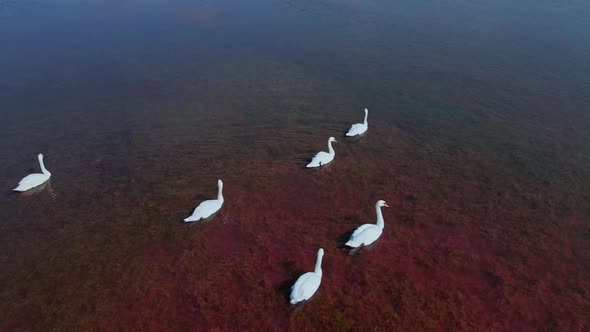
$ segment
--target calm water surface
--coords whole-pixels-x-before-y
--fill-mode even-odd
[[[586,1],[311,0],[138,1],[0,0],[0,275],[0,330],[255,330],[301,330],[416,329],[579,330],[590,329],[590,4]],[[374,221],[374,201],[384,198],[392,207],[384,212],[386,230],[376,245],[351,257],[341,244],[359,224]],[[310,302],[294,309],[288,302],[289,288],[298,275],[313,268],[316,250],[325,248],[323,285]],[[225,181],[226,206],[211,222],[185,224],[181,222],[198,202],[215,196],[218,177]],[[23,176],[38,169],[36,154],[42,152],[53,176],[47,185],[32,193],[17,195],[10,191]],[[337,136],[335,163],[323,170],[303,170],[308,158],[325,147],[328,136]],[[358,141],[341,137],[350,124],[362,120],[364,106],[369,108],[370,132]]]

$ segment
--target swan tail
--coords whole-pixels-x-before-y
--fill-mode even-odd
[[[14,187],[13,191],[17,191],[21,192],[26,191],[31,188],[23,184],[19,183],[19,184],[15,189]]]
[[[352,247],[354,248],[359,247],[363,244],[353,239],[352,239],[345,243],[346,246]]]
[[[202,218],[196,218],[192,216],[189,217],[184,219],[184,222],[188,222],[197,221],[201,219]]]

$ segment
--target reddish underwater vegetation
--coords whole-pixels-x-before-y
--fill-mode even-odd
[[[355,331],[488,330],[511,331],[589,331],[590,327],[590,114],[588,48],[588,6],[581,1],[541,1],[526,3],[507,1],[161,1],[135,2],[71,1],[0,1],[0,188],[0,331]],[[374,203],[386,199],[384,234],[374,245],[351,257],[343,244],[356,226],[375,221]],[[301,273],[313,270],[317,248],[324,247],[322,286],[309,302],[293,307],[288,300],[290,287]],[[41,151],[52,177],[46,187],[27,196],[8,192],[25,174],[38,170],[34,158]],[[216,179],[224,179],[225,206],[210,222],[182,223],[198,202],[216,196]],[[303,167],[331,135],[338,137],[334,164],[319,170]],[[359,140],[339,137],[352,123],[362,120],[364,106],[370,109],[368,134]]]
[[[263,143],[256,148],[201,161],[195,174],[181,174],[192,167],[188,153],[165,163],[149,163],[140,158],[123,169],[106,159],[94,163],[89,175],[118,174],[110,179],[115,185],[98,191],[86,202],[65,191],[29,197],[6,196],[17,216],[36,221],[4,226],[14,239],[3,244],[4,271],[1,282],[14,286],[3,294],[2,328],[6,330],[255,330],[355,330],[363,328],[413,330],[546,330],[582,330],[588,327],[590,242],[587,211],[579,209],[587,195],[563,187],[572,185],[560,176],[550,183],[536,182],[518,172],[506,158],[470,151],[454,152],[446,145],[416,143],[403,134],[401,126],[377,125],[361,140],[338,139],[334,164],[320,170],[303,170],[310,144]],[[347,237],[359,224],[375,221],[374,201],[384,198],[392,208],[384,209],[385,231],[377,243],[351,257],[343,245]],[[289,287],[300,274],[313,269],[317,248],[325,248],[322,285],[310,302],[294,307],[288,303]],[[183,224],[182,220],[197,201],[216,195],[216,178],[224,177],[226,205],[210,222]],[[320,135],[312,147],[325,148]],[[59,160],[59,151],[53,151],[53,160]],[[28,253],[18,259],[17,250]]]

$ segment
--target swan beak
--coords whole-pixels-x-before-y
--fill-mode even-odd
[[[383,205],[385,207],[389,207],[389,204],[388,206],[385,202]]]
[[[334,142],[338,142],[335,138],[334,141]]]

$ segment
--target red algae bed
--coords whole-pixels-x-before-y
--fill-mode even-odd
[[[514,169],[509,160],[474,152],[452,153],[446,145],[416,145],[397,128],[376,125],[360,140],[339,139],[334,165],[318,170],[303,170],[307,147],[270,147],[267,153],[246,150],[195,165],[183,166],[191,160],[190,154],[166,165],[144,162],[129,166],[129,176],[113,177],[110,191],[99,191],[85,203],[61,189],[64,169],[60,169],[58,151],[48,151],[47,166],[57,175],[47,190],[28,197],[10,195],[2,199],[23,222],[3,223],[2,326],[5,330],[35,329],[84,330],[171,330],[308,329],[355,330],[362,326],[381,329],[542,329],[581,330],[588,326],[588,293],[589,235],[586,194],[568,187],[580,185],[556,176],[553,183],[536,183]],[[378,243],[351,257],[342,244],[358,225],[375,220],[373,204],[378,199],[386,199],[392,208],[384,209],[385,229]],[[288,303],[289,288],[300,274],[313,269],[316,249],[325,248],[323,284],[310,302],[294,307]],[[224,178],[226,203],[212,221],[186,224],[181,222],[199,200],[216,195],[215,178]],[[103,160],[86,172],[103,172],[109,163]],[[318,139],[308,145],[320,148],[326,143]],[[175,165],[190,173],[183,178]],[[378,123],[379,111],[374,111],[373,120]],[[186,170],[199,167],[194,175]]]
[[[0,110],[9,109],[0,125],[0,253],[0,331],[221,331],[491,330],[514,331],[543,330],[581,331],[590,329],[590,96],[583,77],[590,67],[575,59],[580,49],[570,46],[571,66],[554,67],[552,53],[536,54],[543,63],[533,75],[518,62],[522,42],[538,47],[536,39],[495,40],[486,34],[499,24],[471,1],[460,21],[407,5],[399,14],[389,14],[344,1],[310,2],[252,2],[249,9],[231,1],[195,3],[199,10],[151,11],[143,7],[132,28],[123,24],[136,10],[111,12],[108,6],[79,9],[82,20],[66,33],[51,18],[58,6],[37,17],[36,28],[61,36],[41,52],[20,37],[29,30],[10,30],[22,15],[0,4],[0,31],[11,31],[6,40],[19,41],[30,47],[0,54],[5,76],[0,77]],[[356,226],[376,220],[374,205],[378,199],[386,200],[384,233],[376,243],[352,256],[343,245]],[[294,307],[289,303],[289,289],[299,275],[312,270],[318,248],[324,248],[322,286],[309,302]],[[9,192],[22,176],[37,170],[36,154],[42,152],[52,180],[38,191],[22,195]],[[211,221],[182,223],[199,201],[216,197],[218,178],[224,181],[225,206]],[[335,161],[321,169],[304,169],[311,155],[327,148],[327,137],[337,137]],[[362,120],[364,106],[369,109],[369,132],[359,140],[342,137],[351,124]],[[47,61],[28,69],[38,53]],[[502,21],[515,36],[522,28]],[[472,41],[467,52],[459,41]],[[62,57],[61,48],[77,50]],[[381,41],[393,39],[401,41],[392,46]],[[95,45],[105,45],[94,59]],[[105,33],[118,26],[117,35]]]

